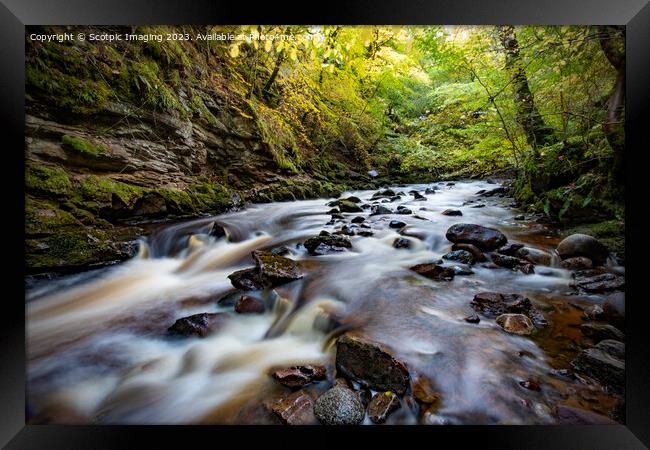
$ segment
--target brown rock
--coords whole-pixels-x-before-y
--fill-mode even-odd
[[[237,313],[244,314],[250,314],[252,313],[257,314],[264,313],[266,308],[263,301],[258,298],[247,295],[242,295],[235,305],[234,309]]]
[[[455,270],[451,267],[443,267],[437,264],[433,263],[426,263],[422,264],[419,264],[409,268],[411,270],[421,275],[436,281],[448,281],[453,279],[455,275]]]
[[[229,275],[228,277],[231,281],[232,285],[236,288],[249,291],[252,290],[260,290],[264,288],[265,284],[261,277],[257,268],[250,268],[237,271]]]
[[[409,379],[409,374],[405,365],[394,357],[385,346],[356,337],[344,335],[337,340],[336,363],[337,371],[348,379],[354,380],[374,390],[383,391],[391,391],[402,395],[407,390]]]
[[[293,388],[301,387],[311,382],[315,381],[324,380],[326,377],[326,368],[321,365],[302,365],[276,370],[272,373],[272,377],[282,384],[288,387]]]
[[[442,215],[451,216],[462,216],[462,212],[460,210],[454,209],[447,209],[441,212]]]
[[[313,410],[314,406],[314,402],[311,396],[304,389],[291,394],[273,405],[271,409],[275,414],[279,416],[283,423],[289,425],[308,425],[319,424],[315,416]]]
[[[470,252],[474,257],[476,261],[482,262],[486,261],[486,257],[479,248],[471,244],[467,244],[460,243],[456,244],[453,244],[451,250],[464,250]]]
[[[521,335],[530,335],[534,329],[533,323],[531,321],[528,317],[522,314],[503,314],[496,318],[496,323],[509,333]]]
[[[400,408],[401,406],[399,399],[393,392],[388,391],[386,392],[377,392],[372,398],[368,406],[368,417],[375,423],[384,423],[389,415],[395,410]]]
[[[438,392],[435,391],[431,383],[428,378],[421,376],[412,381],[411,385],[413,396],[418,402],[426,404],[432,404],[438,401],[440,396]]]
[[[475,324],[480,323],[480,319],[478,315],[475,313],[465,317],[464,319],[466,322]]]
[[[451,226],[446,232],[446,236],[449,241],[456,243],[465,243],[472,244],[484,251],[488,251],[496,249],[502,246],[507,242],[507,238],[498,230],[474,224],[469,224],[460,223]]]
[[[214,333],[224,324],[227,319],[228,315],[224,313],[201,313],[179,319],[168,329],[168,332],[173,335],[184,336],[191,336],[204,337]]]
[[[587,336],[597,341],[609,339],[620,341],[624,341],[625,337],[623,333],[618,329],[613,326],[608,324],[603,324],[588,323],[580,325],[580,329],[583,335]]]
[[[592,268],[593,264],[589,258],[581,256],[574,257],[568,258],[562,261],[561,264],[562,267],[568,270],[581,270],[588,269]]]
[[[270,251],[263,251],[256,250],[252,254],[257,266],[259,272],[263,281],[272,286],[282,284],[299,279],[303,276],[298,267],[296,262],[286,257],[275,254]]]

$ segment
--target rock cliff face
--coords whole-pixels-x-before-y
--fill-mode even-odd
[[[364,162],[332,149],[325,153],[307,138],[285,137],[271,109],[246,96],[218,49],[204,49],[193,43],[130,43],[126,44],[33,42],[27,41],[26,69],[25,185],[26,189],[26,266],[31,273],[55,270],[71,270],[130,257],[134,250],[134,240],[144,232],[140,226],[149,221],[220,213],[250,203],[330,196],[343,189],[370,185]]]

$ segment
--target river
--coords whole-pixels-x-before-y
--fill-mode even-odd
[[[581,349],[580,329],[582,308],[603,301],[602,295],[579,295],[569,286],[572,272],[560,268],[555,257],[550,266],[536,266],[533,274],[476,264],[471,275],[457,276],[450,282],[436,282],[422,277],[407,269],[416,264],[437,260],[451,249],[445,234],[450,225],[461,222],[496,228],[505,234],[509,241],[552,252],[560,239],[556,232],[526,216],[525,220],[513,220],[519,212],[507,197],[477,197],[476,192],[497,187],[485,181],[460,181],[451,186],[443,183],[391,187],[406,194],[398,201],[385,204],[394,210],[399,204],[411,209],[413,214],[369,216],[369,212],[345,214],[347,221],[360,214],[375,235],[350,237],[352,248],[348,251],[312,257],[300,243],[324,230],[335,231],[342,223],[329,224],[329,199],[251,205],[243,210],[212,217],[161,226],[142,242],[139,256],[118,265],[30,285],[27,295],[28,403],[33,412],[53,416],[52,422],[113,424],[274,423],[265,405],[289,391],[268,375],[269,368],[308,363],[333,365],[334,349],[327,334],[314,325],[328,312],[335,312],[365,336],[388,346],[414,372],[431,379],[442,400],[427,412],[403,400],[403,407],[389,417],[388,424],[552,424],[552,408],[561,401],[605,414],[615,399],[593,386],[558,374]],[[306,276],[276,288],[276,305],[265,314],[236,314],[231,306],[221,306],[215,301],[233,289],[227,275],[252,265],[252,250],[286,245]],[[519,293],[528,297],[550,323],[530,337],[507,334],[490,318],[473,325],[462,319],[473,312],[469,302],[477,292]],[[178,318],[205,312],[226,312],[230,318],[218,333],[204,338],[171,339],[165,332]],[[227,229],[228,239],[217,239],[206,235],[215,219]],[[417,202],[408,192],[435,186],[436,192]],[[411,248],[393,248],[392,242],[403,234],[411,235]],[[342,196],[355,195],[368,204],[375,191],[349,191]],[[542,391],[524,389],[519,382],[535,379]],[[395,219],[407,222],[401,234],[388,223]],[[462,209],[463,217],[441,215],[448,208]],[[322,381],[312,388],[320,392],[332,384]]]

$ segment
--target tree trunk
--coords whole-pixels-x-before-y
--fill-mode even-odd
[[[544,122],[535,104],[533,95],[529,87],[524,65],[521,57],[519,53],[519,44],[516,39],[513,26],[499,26],[497,29],[499,37],[505,51],[506,57],[506,69],[510,75],[510,81],[513,85],[514,97],[517,108],[517,121],[521,126],[526,134],[528,143],[533,149],[537,156],[539,147],[553,142],[555,137],[553,131]]]
[[[279,53],[275,62],[274,68],[262,91],[264,96],[268,99],[270,96],[270,90],[279,72],[279,70],[284,59],[285,50],[283,49]]]
[[[624,165],[624,150],[625,138],[623,118],[623,114],[625,103],[625,53],[620,51],[617,47],[615,41],[615,33],[619,32],[624,43],[625,35],[625,28],[616,26],[599,26],[598,28],[600,45],[605,55],[610,63],[617,71],[617,76],[611,93],[606,103],[607,111],[606,119],[603,123],[603,131],[610,145],[614,152],[615,158],[613,170],[614,176],[619,180],[623,179]]]

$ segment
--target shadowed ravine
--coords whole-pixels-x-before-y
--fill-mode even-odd
[[[581,350],[581,308],[604,301],[603,295],[583,295],[571,288],[571,271],[561,268],[556,254],[549,266],[537,265],[533,274],[476,263],[470,275],[456,275],[452,281],[433,281],[409,271],[409,267],[439,259],[451,249],[445,233],[452,224],[463,222],[495,228],[506,234],[509,243],[519,243],[553,253],[561,238],[538,222],[512,219],[517,213],[508,197],[476,197],[476,191],[497,187],[484,181],[435,184],[436,191],[418,202],[409,194],[385,205],[394,210],[401,204],[412,210],[412,214],[370,215],[369,208],[360,213],[343,213],[347,224],[354,216],[363,216],[374,236],[350,236],[351,250],[311,257],[300,243],[324,230],[334,232],[342,223],[328,224],[331,199],[324,199],[253,205],[241,211],[162,227],[142,242],[138,256],[117,266],[53,281],[38,282],[27,294],[28,373],[30,407],[36,415],[51,415],[60,423],[276,423],[267,405],[291,392],[268,375],[271,368],[311,363],[328,365],[328,379],[309,386],[317,394],[332,386],[336,336],[348,330],[387,346],[408,368],[409,372],[429,379],[441,398],[435,407],[423,408],[404,396],[401,407],[388,418],[387,423],[422,424],[530,424],[555,422],[552,410],[562,402],[604,414],[616,406],[617,397],[595,385],[558,374]],[[252,266],[252,250],[289,247],[288,257],[298,262],[304,277],[265,292],[272,301],[264,314],[240,314],[216,302],[233,288],[227,275]],[[462,320],[474,312],[469,304],[478,292],[519,293],[529,298],[549,323],[528,337],[505,333],[492,319],[482,318],[478,325]],[[226,312],[226,321],[217,332],[206,337],[172,338],[166,331],[177,319],[204,312]],[[225,229],[228,237],[220,239],[207,235],[215,218]],[[369,204],[375,191],[353,191],[342,194]],[[330,314],[337,317],[343,329],[327,329],[320,325]],[[396,191],[425,191],[432,184],[392,187]],[[411,248],[394,248],[393,241],[400,236],[410,239]],[[534,379],[542,390],[525,389],[520,382]],[[462,210],[463,217],[441,215],[448,207]],[[407,223],[401,231],[388,227],[392,219]]]

